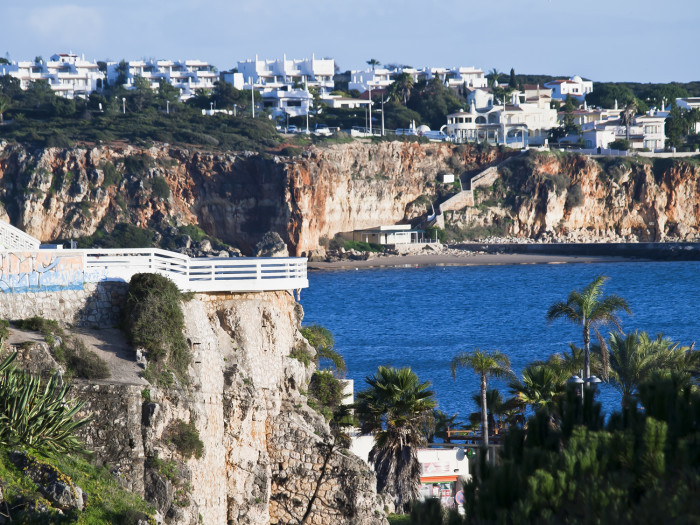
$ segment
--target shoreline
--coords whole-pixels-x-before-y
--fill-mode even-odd
[[[576,264],[630,262],[651,262],[652,259],[636,257],[610,256],[533,254],[499,253],[498,254],[466,252],[462,254],[445,254],[435,253],[412,255],[397,255],[373,257],[366,260],[342,260],[330,262],[321,261],[307,262],[307,268],[314,271],[331,270],[342,270],[384,268],[410,268],[441,266],[484,266],[507,265],[560,264]]]

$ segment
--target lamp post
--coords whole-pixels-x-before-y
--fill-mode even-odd
[[[584,387],[588,386],[594,388],[598,385],[597,384],[603,382],[597,376],[593,375],[583,378],[578,375],[575,375],[570,378],[569,383],[576,385],[580,385],[580,394],[582,406],[584,401]],[[584,376],[583,371],[578,372]]]
[[[125,104],[126,98],[124,97],[122,98],[123,106],[123,114],[125,114]]]
[[[369,119],[369,134],[372,135],[372,113],[371,115],[372,107],[372,99],[371,84],[368,83],[369,93],[369,103],[368,107]]]
[[[169,100],[166,100],[166,114],[169,114]]]
[[[234,103],[233,106],[234,113],[234,117],[238,116],[237,115],[236,111],[237,107],[237,104]]]

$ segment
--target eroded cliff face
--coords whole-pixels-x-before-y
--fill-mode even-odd
[[[123,222],[154,230],[167,237],[176,227],[192,224],[200,226],[205,232],[248,253],[266,231],[277,231],[288,244],[292,255],[303,255],[317,248],[321,237],[332,237],[339,232],[413,219],[430,208],[425,203],[411,204],[425,194],[431,200],[446,189],[435,182],[439,173],[475,171],[501,158],[497,150],[480,151],[469,146],[384,142],[375,145],[356,141],[352,143],[319,148],[310,147],[300,157],[274,157],[251,153],[216,153],[159,146],[146,149],[125,145],[30,150],[21,145],[0,142],[0,183],[1,217],[45,242],[92,235],[98,228],[110,232],[116,223]]]
[[[144,495],[170,524],[237,524],[300,523],[307,511],[309,524],[331,523],[361,525],[386,523],[376,493],[376,477],[360,459],[331,446],[332,440],[324,418],[308,407],[303,393],[313,369],[289,356],[293,349],[307,344],[298,331],[302,310],[287,291],[249,294],[198,294],[183,306],[186,322],[186,335],[194,355],[187,389],[147,387],[125,383],[76,384],[77,393],[88,402],[84,410],[94,414],[94,422],[84,430],[84,436],[99,460],[109,465],[125,487]],[[172,428],[177,421],[194,422],[205,448],[202,457],[183,458],[172,444]],[[320,479],[323,463],[327,463],[326,475]],[[318,497],[310,504],[315,491]]]
[[[597,160],[577,155],[548,154],[531,152],[524,156],[511,159],[500,168],[500,180],[477,195],[477,208],[463,210],[452,217],[453,225],[462,226],[473,224],[485,225],[499,223],[504,234],[527,238],[549,238],[572,241],[636,241],[695,240],[700,234],[700,170],[697,163],[671,159],[636,159],[610,158]]]

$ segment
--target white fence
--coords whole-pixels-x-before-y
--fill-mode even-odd
[[[232,292],[247,292],[281,290],[295,290],[308,287],[307,270],[307,260],[303,258],[193,258],[173,252],[157,249],[107,249],[103,250],[84,250],[85,280],[89,282],[106,281],[129,281],[134,274],[145,272],[156,273],[166,276],[175,282],[182,291],[203,292],[225,291]]]
[[[4,221],[0,221],[0,248],[11,249],[22,249],[35,250],[39,249],[40,244],[39,240],[27,234],[21,230]]]

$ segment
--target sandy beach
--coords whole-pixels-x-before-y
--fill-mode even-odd
[[[314,270],[330,270],[370,268],[442,266],[510,265],[537,264],[597,263],[610,262],[628,262],[641,260],[634,258],[594,256],[519,254],[494,254],[467,252],[458,255],[453,252],[448,254],[432,253],[416,255],[408,255],[376,256],[366,260],[343,260],[331,262],[308,262],[308,268]]]

